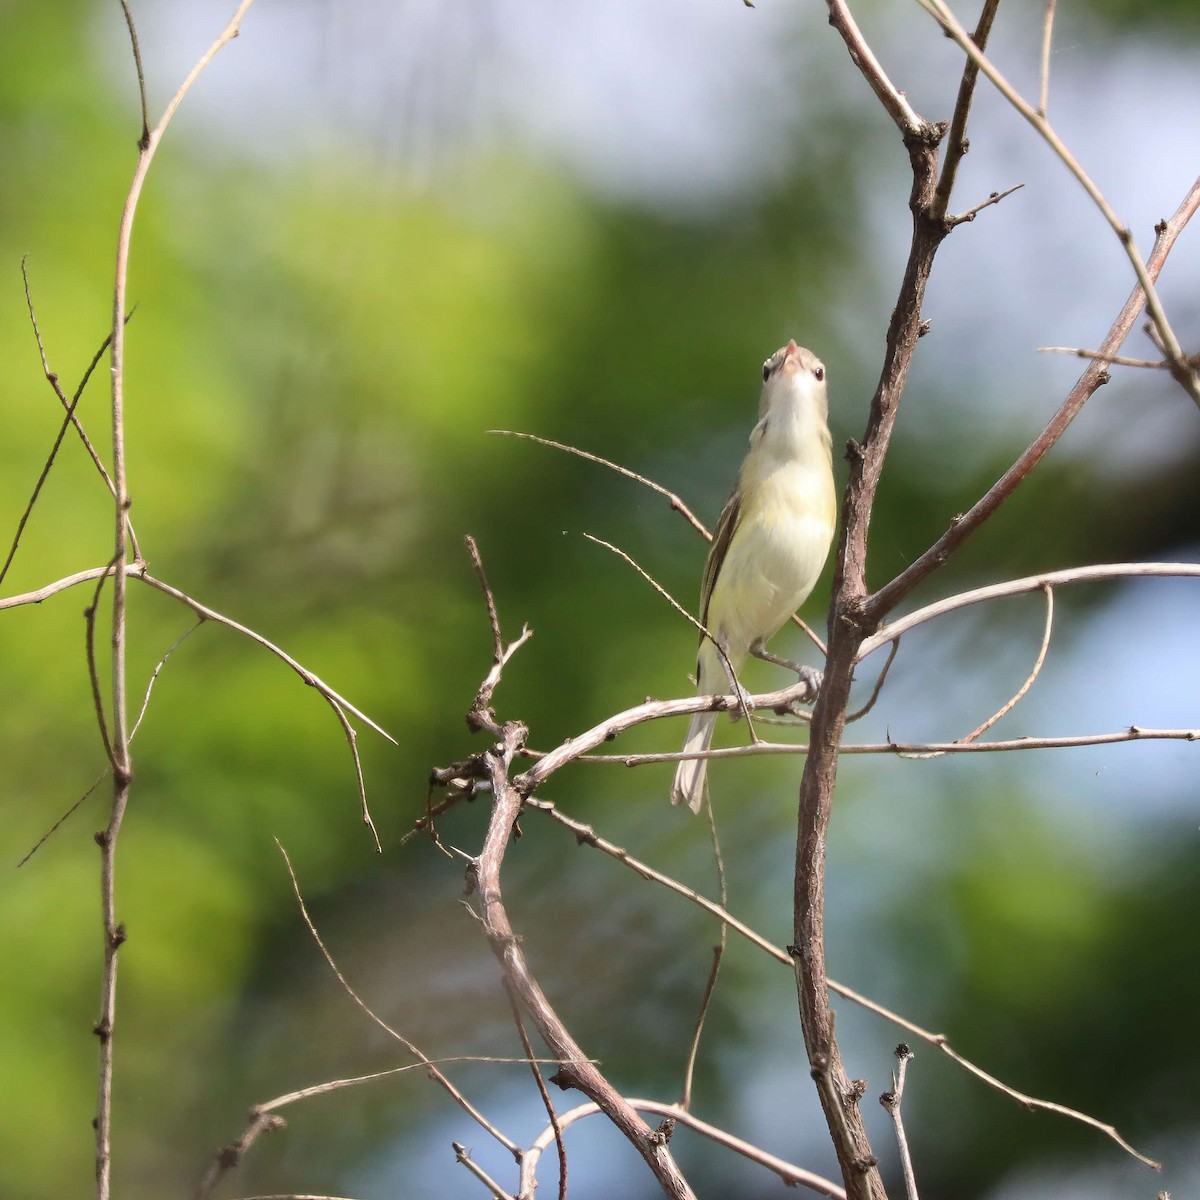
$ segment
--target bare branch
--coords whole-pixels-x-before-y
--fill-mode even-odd
[[[451,1143],[456,1155],[456,1160],[485,1185],[491,1193],[493,1200],[518,1200],[513,1195],[504,1189],[471,1158],[465,1146],[456,1141]]]
[[[943,0],[916,0],[920,5],[935,18],[946,33],[965,51],[970,59],[987,77],[1001,94],[1032,126],[1076,179],[1115,234],[1130,261],[1145,299],[1148,313],[1164,344],[1167,356],[1177,366],[1173,374],[1196,404],[1200,407],[1200,378],[1189,368],[1154,287],[1154,278],[1138,250],[1131,230],[1119,218],[1103,194],[1055,131],[1046,117],[1027,102],[985,56]]]
[[[578,844],[589,846],[619,861],[644,879],[662,886],[704,910],[780,964],[793,967],[793,959],[787,950],[774,944],[715,902],[631,855],[624,849],[598,835],[593,827],[568,816],[549,801],[531,797],[525,806],[543,813],[573,833]],[[1147,1165],[1158,1168],[1160,1164],[1135,1150],[1114,1127],[1084,1113],[1050,1101],[1039,1100],[1006,1084],[954,1050],[945,1034],[933,1033],[842,983],[828,977],[825,982],[831,991],[940,1050],[965,1070],[1028,1109],[1052,1112],[1089,1126],[1106,1135],[1130,1155]],[[568,1114],[560,1114],[560,1122],[566,1127]],[[1200,731],[1194,731],[1195,739],[1200,739]]]
[[[685,518],[695,531],[710,542],[713,535],[676,493],[628,468],[576,447],[532,434],[508,430],[494,429],[487,431],[492,434],[513,437],[565,452],[605,467],[625,477],[641,484],[668,500],[671,508]]]
[[[744,704],[751,710],[764,709],[780,712],[787,711],[791,705],[812,699],[812,686],[805,679],[777,691],[758,695],[693,696],[670,701],[649,701],[614,715],[541,756],[530,770],[514,778],[513,785],[528,798],[549,776],[568,763],[581,758],[588,750],[612,740],[621,732],[648,720],[707,711],[737,711]],[[671,753],[655,757],[655,761],[677,761],[691,757],[719,757],[724,752],[711,750],[698,754]]]
[[[973,731],[960,740],[964,743],[974,742],[980,735],[992,727],[1017,705],[1027,693],[1040,673],[1048,652],[1053,627],[1054,609],[1053,589],[1048,585],[1042,585],[1046,600],[1046,615],[1043,636],[1035,662],[1028,676],[1016,693],[999,709]]]
[[[1134,724],[1122,730],[1070,736],[1027,736],[1005,740],[965,743],[961,741],[908,743],[894,740],[877,743],[842,743],[838,752],[843,755],[894,755],[904,758],[930,758],[945,755],[1081,748],[1138,741],[1165,740],[1192,742],[1200,740],[1200,728],[1151,728]],[[743,746],[706,751],[704,758],[715,759],[767,756],[803,756],[809,753],[809,747],[801,743],[761,742]],[[581,763],[600,765],[622,765],[630,768],[679,761],[685,755],[673,752],[620,755],[591,755],[577,759]]]
[[[920,117],[908,102],[904,94],[890,80],[862,34],[844,0],[827,0],[829,22],[845,42],[849,56],[898,128],[904,138],[927,139],[932,127]]]
[[[141,707],[130,731],[130,742],[134,739],[146,713],[153,689],[160,673],[173,653],[184,640],[202,626],[205,618],[198,618],[195,622],[181,633],[171,644],[154,667],[145,690]]]
[[[360,1010],[380,1029],[399,1044],[426,1069],[429,1078],[440,1085],[465,1112],[515,1157],[519,1157],[519,1147],[496,1127],[477,1109],[464,1096],[437,1067],[432,1059],[380,1017],[358,994],[345,978],[329,950],[325,945],[309,914],[289,857],[284,847],[276,840],[288,871],[301,915],[310,934],[341,987]]]
[[[335,691],[331,687],[274,643],[255,631],[203,604],[181,590],[149,574],[144,563],[135,563],[127,565],[126,574],[143,582],[155,589],[175,598],[200,617],[233,630],[267,650],[291,668],[305,684],[317,691],[336,712],[339,707],[363,722],[394,745],[399,744],[394,737],[363,712]]]
[[[108,824],[101,840],[101,895],[104,930],[104,961],[100,1015],[95,1027],[100,1040],[95,1135],[96,1200],[109,1200],[111,1188],[113,1034],[116,1001],[117,949],[125,939],[124,926],[117,924],[114,875],[117,842],[127,805],[132,774],[129,747],[126,674],[126,568],[130,498],[126,466],[124,400],[124,344],[129,257],[133,223],[138,201],[157,147],[181,101],[216,53],[239,32],[240,20],[253,0],[242,0],[230,22],[185,78],[153,131],[147,132],[143,98],[143,131],[139,143],[139,154],[120,219],[114,276],[111,344],[111,407],[115,530],[113,564],[110,756],[113,762],[113,797]],[[128,7],[124,7],[140,79],[142,72],[136,33]]]
[[[54,463],[68,427],[74,426],[97,467],[111,494],[115,496],[115,486],[77,417],[76,410],[88,382],[111,341],[111,334],[107,335],[86,369],[73,397],[68,400],[57,374],[50,368],[32,300],[31,287],[27,270],[27,258],[23,258],[21,266],[27,309],[40,357],[43,373],[65,410],[65,417],[20,519],[6,558],[0,569],[0,583],[2,583],[17,552],[22,535]],[[137,543],[131,524],[128,524],[130,541],[137,556]],[[127,323],[132,313],[125,317]]]
[[[756,1146],[698,1119],[681,1107],[652,1100],[636,1098],[627,1102],[639,1111],[665,1117],[668,1124],[684,1126],[718,1144],[734,1151],[772,1171],[790,1186],[802,1186],[834,1200],[845,1200],[846,1192],[831,1181],[767,1153]],[[552,1131],[543,1132],[524,1155],[521,1172],[522,1196],[531,1195],[536,1182],[536,1168],[541,1156],[552,1141]],[[579,1120],[602,1112],[598,1104],[591,1103],[581,1105],[560,1115],[560,1123],[565,1128]]]
[[[1143,369],[1171,371],[1173,364],[1164,360],[1155,361],[1135,358],[1114,354],[1107,354],[1101,351],[1080,348],[1055,346],[1053,347],[1040,347],[1037,352],[1061,354],[1105,363],[1111,365],[1120,365]],[[1187,363],[1194,368],[1200,365],[1200,354],[1187,356]]]
[[[499,730],[491,704],[491,697],[500,680],[503,669],[516,651],[534,634],[528,626],[523,626],[521,635],[505,648],[503,644],[495,601],[487,579],[476,541],[468,534],[465,539],[475,573],[483,594],[493,641],[493,658],[491,667],[480,686],[473,700],[467,716],[468,727],[474,732],[486,728],[495,735]]]
[[[522,803],[522,796],[507,778],[512,759],[525,736],[525,728],[516,722],[505,723],[501,740],[483,758],[491,783],[492,807],[483,849],[467,875],[478,895],[478,916],[507,982],[544,1041],[560,1062],[560,1070],[551,1080],[563,1088],[576,1087],[596,1103],[643,1157],[666,1194],[674,1200],[693,1200],[695,1195],[677,1166],[663,1138],[658,1136],[588,1059],[556,1013],[528,967],[522,945],[511,924],[502,897],[500,870]]]
[[[246,1154],[261,1135],[285,1127],[286,1121],[280,1116],[271,1114],[263,1109],[257,1108],[251,1111],[249,1125],[239,1138],[225,1145],[216,1153],[205,1174],[192,1193],[192,1200],[207,1200],[224,1176],[239,1165]]]
[[[858,652],[857,661],[861,661],[893,639],[934,618],[979,603],[1070,584],[1126,578],[1157,577],[1200,577],[1200,564],[1163,562],[1098,564],[1063,569],[976,588],[935,602],[880,627],[876,633],[864,639]]]
[[[1039,100],[1037,112],[1043,119],[1047,117],[1051,51],[1053,36],[1053,26],[1057,0],[1046,0],[1046,10],[1044,20],[1040,64],[1040,77]]]
[[[900,1043],[894,1052],[898,1065],[892,1076],[892,1090],[881,1095],[880,1102],[892,1118],[905,1186],[907,1200],[919,1200],[911,1158],[902,1119],[901,1109],[907,1066],[913,1057],[912,1050],[904,1043]]]
[[[946,142],[945,159],[930,208],[930,216],[936,220],[945,219],[961,162],[970,147],[966,137],[966,130],[978,76],[978,66],[969,58],[964,68]],[[986,45],[1000,0],[985,0],[973,38],[974,44],[981,48]],[[953,223],[960,223],[973,219],[975,212],[1000,198],[994,192],[987,202]]]
[[[559,1165],[558,1200],[566,1200],[568,1172],[566,1150],[558,1117],[537,1060],[525,1026],[517,996],[511,985],[505,980],[505,988],[511,1007],[516,1027],[532,1074],[555,1137]]]
[[[741,702],[734,716],[745,714],[751,739],[760,741],[750,713],[752,707],[746,703],[743,690],[725,648],[698,619],[694,617],[660,584],[629,555],[623,550],[600,538],[584,532],[586,539],[614,553],[629,565],[665,599],[698,630],[702,638],[706,638],[712,643],[723,663],[729,680],[738,691]]]
[[[98,607],[105,580],[114,572],[116,565],[115,559],[99,573],[91,604],[84,612],[86,627],[86,658],[95,714],[103,746],[111,766],[116,770],[117,764],[112,738],[109,731],[95,651],[95,624]]]
[[[999,192],[992,192],[986,199],[960,214],[946,217],[947,223],[950,227],[972,222],[979,213],[989,207],[995,205],[1024,187],[1024,183],[1019,183]]]
[[[896,637],[892,642],[887,659],[877,678],[871,694],[866,704],[846,718],[847,724],[855,722],[868,714],[874,707],[880,695],[900,646],[900,638]]]
[[[679,1105],[683,1109],[691,1109],[694,1074],[707,1016],[720,971],[727,945],[728,927],[723,921],[720,926],[719,942],[712,948],[712,961],[704,987],[685,1068],[684,1083]],[[728,894],[726,873],[711,798],[706,796],[705,808],[714,856],[721,909],[728,908]]]
[[[1108,380],[1108,374],[1101,362],[1092,362],[1084,372],[1044,430],[980,500],[965,514],[955,518],[945,533],[907,568],[873,595],[864,598],[861,619],[868,627],[884,618],[905,595],[942,565],[1004,502],[1057,442],[1096,389]],[[1147,261],[1146,270],[1151,280],[1157,278],[1177,238],[1200,205],[1200,179],[1196,180],[1171,220],[1159,224],[1154,247]],[[1145,295],[1140,284],[1135,286],[1101,345],[1101,354],[1116,353],[1142,310]]]
[[[142,132],[138,143],[140,148],[144,149],[149,139],[149,117],[143,65],[136,27],[128,0],[121,0],[122,7],[131,41],[131,46],[137,77],[141,112]]]

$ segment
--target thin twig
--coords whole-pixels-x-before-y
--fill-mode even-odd
[[[944,30],[965,52],[978,69],[982,71],[1001,94],[1034,128],[1081,186],[1116,236],[1131,264],[1144,295],[1148,313],[1163,341],[1167,357],[1176,365],[1173,374],[1196,404],[1200,407],[1200,380],[1196,372],[1187,367],[1185,358],[1156,292],[1151,274],[1137,247],[1132,231],[1119,218],[1104,195],[1056,132],[1046,117],[1026,101],[987,58],[943,0],[916,0],[920,5],[935,18]]]
[[[284,1118],[271,1115],[283,1108],[308,1099],[417,1071],[428,1072],[429,1064],[441,1065],[471,1063],[488,1063],[508,1065],[527,1065],[528,1059],[464,1055],[406,1064],[358,1076],[329,1080],[283,1094],[251,1108],[249,1125],[238,1139],[217,1151],[205,1175],[192,1193],[192,1200],[206,1200],[226,1173],[238,1165],[260,1133],[285,1126]]]
[[[0,569],[0,584],[4,580],[18,549],[22,535],[54,463],[68,428],[74,425],[97,466],[111,493],[115,496],[115,486],[77,418],[76,410],[91,376],[110,343],[111,334],[107,335],[88,366],[72,398],[68,399],[61,386],[58,375],[50,368],[34,308],[27,268],[27,257],[23,257],[21,265],[27,309],[42,365],[43,373],[65,410],[65,417],[20,519],[6,558]],[[136,539],[130,526],[130,540],[136,551]]]
[[[657,482],[615,462],[576,447],[532,434],[507,430],[489,430],[493,434],[515,437],[565,452],[605,467],[648,488],[668,500],[672,509],[685,518],[692,528],[711,544],[713,535],[678,495]],[[823,656],[826,651],[824,642],[798,614],[793,614],[791,620],[813,643]]]
[[[724,647],[711,633],[701,621],[694,617],[659,583],[627,553],[609,542],[585,532],[582,537],[614,553],[632,567],[661,596],[699,631],[702,638],[707,638],[715,648],[726,670],[728,678],[735,687],[742,702],[738,715],[745,715],[749,734],[753,741],[760,740],[751,715],[751,706],[746,702],[745,693]]]
[[[1037,112],[1044,120],[1047,116],[1051,52],[1053,36],[1053,25],[1055,16],[1056,0],[1046,0],[1046,10],[1044,19],[1041,49],[1039,101]]]
[[[1005,740],[965,743],[960,741],[911,743],[892,740],[875,743],[842,742],[837,752],[843,755],[893,755],[903,758],[930,758],[944,755],[1080,748],[1142,741],[1161,740],[1192,742],[1200,740],[1200,728],[1151,728],[1134,724],[1118,731],[1066,736],[1027,736]],[[760,742],[756,744],[711,750],[703,756],[710,759],[722,759],[767,756],[806,756],[810,751],[807,745],[795,743]],[[584,764],[636,767],[678,762],[686,756],[679,751],[658,753],[637,753],[626,755],[587,755],[573,760]]]
[[[929,212],[930,217],[935,220],[945,220],[961,162],[968,150],[966,131],[977,83],[978,67],[969,59],[963,71],[947,138],[945,157]],[[981,47],[986,44],[999,6],[999,0],[985,0],[973,37],[974,44]],[[994,192],[989,200],[968,215],[959,218],[955,223],[971,220],[977,211],[1001,198]]]
[[[920,139],[928,136],[933,128],[918,115],[909,103],[904,93],[892,83],[863,36],[844,0],[827,0],[830,24],[842,37],[850,57],[904,137]]]
[[[106,769],[100,773],[89,787],[38,839],[16,865],[18,869],[25,866],[42,847],[84,803],[109,776],[110,770]]]
[[[1019,1091],[990,1074],[952,1048],[947,1035],[932,1032],[836,980],[826,977],[826,983],[831,991],[940,1050],[965,1070],[1028,1109],[1055,1113],[1093,1128],[1107,1136],[1134,1158],[1157,1169],[1161,1164],[1135,1150],[1114,1127],[1084,1113],[1050,1101],[1041,1100]],[[526,807],[542,813],[572,832],[578,844],[589,846],[617,860],[646,880],[661,885],[707,912],[777,962],[790,968],[794,962],[787,950],[774,944],[715,902],[631,855],[623,848],[599,836],[593,827],[566,815],[551,802],[537,797],[526,800]],[[568,1114],[559,1114],[565,1128]],[[1194,731],[1195,739],[1200,739],[1200,731]]]
[[[468,876],[479,901],[477,914],[506,979],[546,1044],[561,1063],[554,1080],[561,1087],[576,1087],[601,1107],[608,1117],[641,1155],[671,1200],[695,1200],[695,1195],[665,1145],[589,1059],[567,1029],[529,969],[521,942],[512,926],[503,901],[500,870],[523,800],[507,778],[512,758],[526,731],[519,723],[509,722],[503,727],[503,738],[485,757],[486,766],[490,776],[493,806],[483,847]]]
[[[1072,356],[1105,363],[1111,365],[1120,365],[1143,369],[1171,371],[1172,364],[1164,360],[1148,360],[1080,348],[1052,346],[1038,348],[1038,353],[1051,353]],[[1193,367],[1200,366],[1200,355],[1189,355],[1186,360]]]
[[[455,1141],[451,1145],[455,1152],[456,1160],[485,1185],[491,1193],[494,1200],[518,1200],[512,1194],[503,1188],[471,1158],[469,1152],[462,1143]]]
[[[987,208],[997,204],[1024,187],[1025,183],[1019,183],[999,192],[993,192],[983,201],[978,203],[960,214],[946,216],[947,223],[950,227],[972,222],[979,213]]]
[[[900,646],[900,638],[896,637],[892,642],[890,650],[884,665],[877,678],[870,697],[866,703],[852,714],[848,714],[846,720],[848,724],[855,722],[867,715],[874,707],[880,695]]]
[[[845,1200],[846,1192],[834,1182],[773,1156],[757,1146],[697,1118],[680,1106],[647,1099],[632,1098],[627,1102],[637,1110],[665,1118],[664,1124],[681,1125],[712,1141],[741,1155],[773,1172],[789,1186],[802,1186],[834,1200]],[[541,1156],[552,1141],[551,1131],[545,1130],[525,1153],[521,1168],[522,1196],[531,1196],[536,1182],[536,1169]],[[596,1103],[581,1105],[560,1115],[560,1122],[564,1128],[583,1118],[598,1114],[602,1111]]]
[[[477,1109],[464,1096],[435,1065],[436,1060],[429,1058],[415,1045],[380,1017],[358,994],[342,973],[316,928],[309,914],[289,857],[285,848],[276,840],[287,869],[302,918],[310,934],[341,987],[360,1010],[380,1029],[399,1044],[425,1068],[429,1077],[441,1086],[460,1107],[488,1133],[518,1159],[520,1152],[518,1145],[506,1136]]]
[[[91,603],[84,612],[86,627],[86,658],[95,714],[104,750],[114,771],[117,766],[112,736],[109,731],[95,651],[95,626],[98,607],[105,581],[116,569],[116,560],[112,560],[99,574]]]
[[[861,618],[869,627],[879,622],[915,587],[940,567],[1011,495],[1061,437],[1093,393],[1109,378],[1102,361],[1090,363],[1043,431],[968,512],[954,519],[943,535],[894,579],[864,600]],[[1172,217],[1157,227],[1156,241],[1145,267],[1151,279],[1157,278],[1178,237],[1200,205],[1200,181],[1198,177]],[[1102,354],[1116,353],[1143,308],[1144,296],[1140,283],[1134,287],[1100,347]]]
[[[903,1124],[901,1108],[908,1062],[914,1057],[907,1044],[901,1042],[894,1051],[898,1067],[892,1072],[892,1090],[881,1095],[880,1102],[892,1119],[905,1186],[906,1200],[919,1200],[911,1157]]]
[[[652,480],[630,469],[597,455],[570,445],[532,434],[508,430],[495,429],[487,431],[492,434],[513,437],[565,452],[605,467],[625,477],[641,484],[668,500],[670,507],[684,517],[696,532],[710,542],[713,536],[707,528],[677,494]]]
[[[393,736],[366,714],[335,691],[318,676],[300,663],[280,647],[252,629],[205,605],[181,590],[149,574],[144,562],[139,561],[125,564],[124,574],[174,598],[186,606],[199,618],[228,628],[261,646],[283,662],[308,686],[313,688],[333,707],[340,706],[344,711],[357,718],[394,745],[399,744]],[[79,584],[100,579],[112,571],[111,565],[77,572],[34,590],[8,597],[0,597],[0,611],[40,603]]]
[[[100,1014],[95,1027],[100,1040],[95,1135],[96,1200],[110,1200],[111,1185],[113,1054],[118,949],[126,935],[116,918],[115,871],[117,843],[128,801],[132,775],[129,748],[126,671],[126,566],[130,499],[126,462],[124,397],[125,337],[129,257],[134,219],[140,195],[157,147],[180,103],[211,59],[239,31],[240,21],[253,0],[241,0],[234,16],[180,85],[153,131],[148,131],[144,99],[139,154],[119,222],[114,279],[111,336],[111,385],[112,475],[114,486],[114,535],[112,617],[111,728],[108,738],[113,770],[113,797],[108,824],[101,838],[101,895],[104,931],[104,959]],[[141,81],[140,53],[131,13],[122,1]]]
[[[490,1064],[527,1066],[531,1063],[554,1063],[553,1059],[532,1059],[525,1057],[508,1057],[477,1055],[457,1055],[430,1059],[426,1062],[408,1063],[398,1067],[388,1068],[358,1076],[328,1080],[283,1094],[256,1106],[253,1111],[273,1112],[304,1100],[417,1071],[426,1071],[429,1064],[437,1065]]]
[[[527,1032],[517,996],[506,979],[505,988],[519,1036],[532,1074],[555,1137],[559,1165],[558,1200],[566,1200],[568,1171],[566,1151],[557,1114]]]
[[[726,924],[722,922],[720,926],[719,941],[712,949],[712,960],[703,991],[685,1069],[683,1090],[678,1106],[690,1111],[695,1068],[707,1016],[718,978],[726,949],[728,932]],[[706,798],[705,806],[714,858],[721,909],[728,909],[728,892],[726,872],[717,829],[715,815],[710,798]]]
[[[82,805],[111,772],[107,769],[100,773],[89,787],[77,801],[69,807],[37,841],[17,864],[18,868],[24,866],[34,855]],[[134,723],[130,733],[131,743],[137,733],[148,707],[151,693],[158,676],[167,660],[182,641],[199,627],[202,622],[198,621],[177,637],[156,665],[149,680],[138,717]]]
[[[285,1127],[286,1121],[282,1117],[272,1114],[261,1108],[251,1110],[249,1125],[238,1138],[222,1147],[214,1156],[205,1174],[192,1192],[192,1200],[207,1200],[226,1173],[236,1168],[261,1135]]]
[[[523,626],[521,635],[506,648],[503,643],[494,595],[489,584],[477,544],[471,535],[466,535],[465,541],[476,577],[484,597],[493,643],[493,655],[491,668],[480,685],[468,713],[467,722],[473,733],[485,727],[493,733],[499,732],[494,713],[491,708],[492,695],[501,678],[503,669],[516,651],[534,634],[528,626]]]
[[[129,564],[125,574],[140,580],[153,588],[178,600],[200,617],[233,630],[264,648],[281,660],[309,686],[315,690],[336,710],[338,706],[363,722],[394,745],[399,744],[395,738],[368,716],[274,643],[252,629],[201,603],[185,592],[151,575],[142,564]]]
[[[205,618],[198,618],[195,622],[181,633],[171,644],[154,667],[145,690],[141,707],[130,731],[130,741],[132,742],[136,735],[148,708],[152,692],[159,675],[173,653],[184,640],[202,626]]]
[[[932,603],[880,627],[876,633],[862,641],[858,656],[860,662],[893,639],[935,618],[972,605],[1064,585],[1127,578],[1158,577],[1200,577],[1200,564],[1176,562],[1150,562],[1146,563],[1115,563],[1078,566],[1015,579],[966,591]]]
[[[648,701],[613,715],[541,756],[531,768],[514,779],[514,784],[523,795],[529,796],[551,775],[569,762],[578,760],[590,750],[611,740],[620,733],[648,720],[693,714],[697,712],[740,710],[743,704],[752,710],[765,709],[779,712],[786,711],[794,704],[811,701],[813,688],[807,680],[801,680],[775,692],[756,695],[692,696],[668,701]],[[676,762],[689,758],[710,758],[723,756],[721,749],[689,753],[678,751],[663,755],[658,761]]]
[[[973,731],[960,740],[965,744],[973,742],[1012,710],[1027,693],[1039,675],[1046,659],[1052,634],[1054,614],[1054,595],[1052,586],[1042,585],[1046,600],[1046,612],[1043,636],[1035,662],[1029,674],[1017,692],[999,709]]]
[[[137,32],[128,0],[121,0],[122,7],[131,41],[131,46],[137,75],[141,113],[142,131],[138,146],[144,149],[149,137],[149,117],[143,65]]]

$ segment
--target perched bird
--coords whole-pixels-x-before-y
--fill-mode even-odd
[[[825,368],[811,352],[790,341],[765,361],[759,415],[735,486],[720,516],[703,574],[700,621],[724,651],[733,672],[739,671],[748,653],[758,653],[810,594],[823,568],[833,536],[836,512]],[[697,668],[698,694],[742,693],[712,640],[701,635]],[[706,758],[680,760],[671,794],[672,802],[699,811],[706,793]],[[709,748],[718,714],[704,711],[693,716],[683,748],[685,753],[698,753]]]

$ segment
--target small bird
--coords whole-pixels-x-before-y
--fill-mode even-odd
[[[813,353],[791,340],[765,361],[758,419],[736,484],[720,516],[704,570],[701,593],[701,622],[723,650],[733,673],[739,671],[748,653],[764,654],[764,645],[808,597],[822,570],[832,541],[836,512],[825,368]],[[742,692],[712,640],[701,634],[697,668],[698,695]],[[699,812],[707,791],[707,759],[696,758],[679,761],[671,794],[671,801]],[[690,754],[708,750],[718,714],[703,712],[693,715],[683,749]]]

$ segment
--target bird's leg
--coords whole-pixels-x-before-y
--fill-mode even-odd
[[[755,657],[794,672],[802,682],[806,684],[810,692],[809,700],[815,699],[823,681],[823,672],[816,668],[795,662],[773,654],[767,650],[762,639],[758,639],[750,646],[749,653]]]

